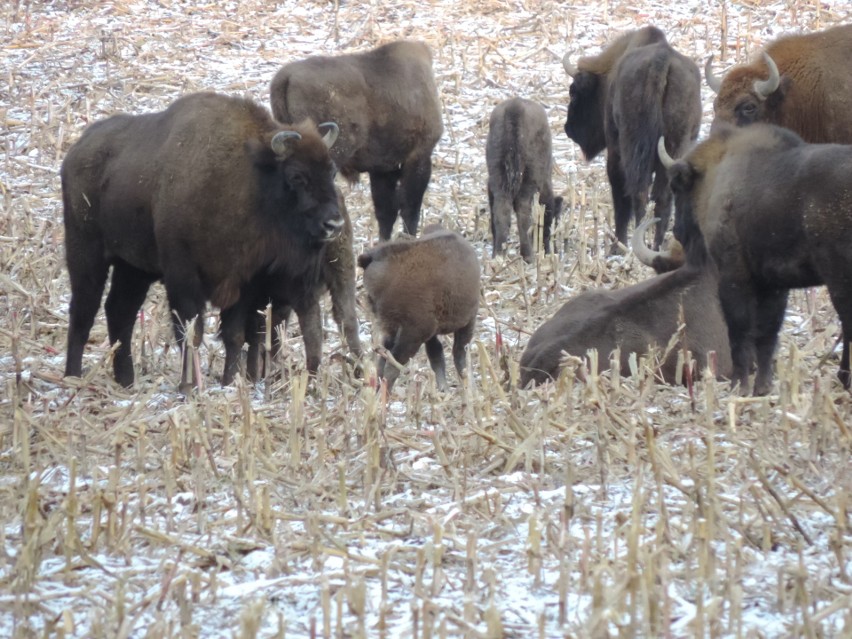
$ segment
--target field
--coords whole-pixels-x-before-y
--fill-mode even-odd
[[[642,360],[631,378],[599,373],[594,359],[535,391],[517,389],[518,360],[530,334],[571,296],[592,287],[622,287],[653,275],[632,256],[608,257],[611,205],[603,161],[585,162],[563,131],[568,89],[561,56],[598,52],[613,35],[650,22],[664,29],[674,46],[700,63],[714,53],[717,72],[750,58],[763,44],[783,32],[818,29],[852,20],[847,1],[617,2],[560,3],[556,0],[193,2],[186,0],[13,0],[0,7],[0,43],[5,61],[0,90],[0,637],[56,637],[852,637],[852,397],[836,383],[838,323],[825,290],[794,291],[780,339],[773,392],[767,398],[741,398],[721,381],[670,388],[654,378],[654,360]],[[316,53],[363,50],[399,37],[422,39],[432,47],[445,124],[423,210],[423,223],[439,222],[464,234],[477,248],[483,269],[481,310],[465,385],[450,371],[451,391],[439,393],[423,351],[409,365],[386,401],[376,392],[373,356],[356,380],[329,311],[321,373],[308,380],[299,332],[288,329],[281,381],[220,387],[224,352],[211,310],[199,360],[206,384],[188,399],[178,393],[179,360],[162,286],[153,286],[133,339],[137,384],[128,391],[114,382],[102,310],[86,349],[84,379],[62,379],[70,291],[65,265],[58,166],[86,125],[115,112],[150,113],[191,91],[212,90],[268,102],[268,82],[282,63]],[[567,203],[556,233],[561,251],[528,265],[518,258],[516,237],[506,258],[491,259],[484,152],[489,113],[496,103],[515,94],[535,99],[546,107],[554,138],[554,186]],[[356,186],[341,182],[355,226],[355,254],[378,241],[366,176]],[[363,345],[376,345],[364,299],[359,305]],[[704,86],[705,131],[712,117],[712,93]]]

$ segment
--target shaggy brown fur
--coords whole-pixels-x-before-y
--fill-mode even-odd
[[[364,270],[364,285],[371,307],[382,330],[384,346],[399,364],[405,365],[424,343],[439,389],[446,389],[446,372],[442,345],[438,335],[454,333],[453,354],[455,366],[460,378],[465,375],[466,347],[473,335],[479,303],[480,287],[480,269],[475,250],[459,233],[430,226],[422,238],[384,243],[360,255],[357,262]],[[399,374],[397,367],[386,365],[384,358],[379,358],[378,375],[385,378],[390,390]]]
[[[179,341],[183,342],[185,322],[202,316],[207,299],[224,310],[236,304],[244,284],[261,271],[273,273],[306,295],[315,288],[326,241],[335,236],[343,224],[333,180],[334,170],[327,143],[312,122],[288,127],[274,122],[267,111],[251,101],[202,92],[179,99],[163,112],[142,116],[117,115],[90,126],[68,152],[61,169],[67,259],[72,291],[66,375],[80,376],[83,350],[100,303],[110,265],[113,278],[105,305],[111,343],[120,342],[114,360],[116,380],[127,386],[135,379],[129,345],[136,316],[152,281],[163,278]],[[188,384],[187,369],[185,365],[181,384]]]
[[[551,230],[561,211],[562,197],[554,197],[551,179],[552,166],[551,133],[546,113],[542,106],[532,101],[521,98],[512,98],[497,105],[491,114],[486,149],[486,161],[488,169],[488,195],[493,243],[493,257],[504,251],[510,228],[512,212],[516,212],[521,255],[528,262],[532,261],[533,251],[531,239],[531,213],[533,196],[538,192],[538,200],[544,208],[542,240],[545,252],[549,253]]]
[[[662,31],[654,27],[646,27],[619,37],[599,55],[580,58],[575,70],[565,58],[565,70],[573,76],[565,128],[566,135],[579,145],[588,161],[607,149],[607,172],[613,195],[616,239],[611,251],[619,252],[619,243],[625,244],[631,215],[638,221],[644,216],[649,197],[655,202],[655,213],[661,220],[655,235],[654,247],[659,248],[667,228],[671,209],[671,194],[664,169],[657,160],[656,143],[662,135],[671,147],[681,153],[697,138],[702,113],[700,97],[700,74],[694,62],[674,50],[668,43]]]
[[[309,116],[316,121],[334,121],[340,125],[340,139],[331,154],[346,178],[355,179],[360,172],[369,172],[372,197],[381,239],[390,239],[398,215],[402,217],[405,232],[415,236],[418,229],[422,200],[431,176],[431,154],[443,131],[439,98],[433,74],[431,53],[425,43],[399,40],[363,53],[334,56],[315,56],[288,64],[281,68],[271,82],[271,106],[276,119],[285,122],[298,121]]]
[[[721,81],[712,77],[709,59],[705,70],[710,86],[720,82],[714,104],[715,122],[726,122],[740,126],[758,122],[776,124],[793,130],[809,143],[852,143],[852,25],[843,25],[815,33],[785,36],[769,44],[765,49],[776,65],[780,75],[778,87],[766,96],[757,90],[755,83],[769,79],[769,67],[762,56],[750,64],[737,66],[730,70]]]

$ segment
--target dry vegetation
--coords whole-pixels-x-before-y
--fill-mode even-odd
[[[701,62],[710,52],[728,66],[783,30],[816,29],[852,18],[846,1],[586,3],[580,9],[555,0],[198,2],[172,0],[14,1],[0,8],[4,70],[0,83],[0,193],[0,636],[191,637],[351,636],[355,637],[852,636],[851,399],[834,381],[838,324],[824,291],[796,292],[784,327],[773,396],[739,400],[720,382],[697,383],[692,390],[660,386],[646,361],[631,379],[568,371],[559,382],[530,392],[504,386],[530,333],[568,297],[591,286],[622,286],[652,275],[630,257],[605,259],[610,203],[602,162],[585,165],[562,131],[568,87],[559,61],[564,52],[597,51],[613,34],[650,20],[665,29],[677,48]],[[386,405],[375,393],[372,361],[365,382],[352,379],[340,356],[340,338],[329,317],[323,372],[307,383],[299,335],[289,334],[283,382],[221,389],[216,381],[224,362],[212,312],[201,361],[208,387],[186,400],[176,393],[178,362],[161,288],[148,298],[134,342],[138,383],[130,392],[113,383],[103,314],[99,315],[87,352],[85,380],[62,380],[69,291],[64,265],[58,166],[84,125],[119,110],[136,113],[160,109],[184,93],[208,88],[267,101],[267,83],[282,62],[314,53],[364,49],[397,37],[420,37],[433,47],[446,121],[423,221],[441,221],[472,239],[483,262],[483,301],[468,385],[439,394],[423,352],[411,362]],[[539,100],[547,107],[554,135],[555,185],[569,206],[559,227],[562,253],[527,267],[517,256],[491,261],[485,201],[484,144],[488,114],[498,100],[517,94]],[[376,239],[366,182],[346,189],[359,251]],[[362,307],[363,340],[370,344],[370,318]]]

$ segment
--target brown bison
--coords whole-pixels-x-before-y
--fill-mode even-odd
[[[331,154],[345,177],[354,180],[361,171],[369,173],[372,196],[381,239],[390,239],[397,216],[401,215],[405,232],[416,236],[419,223],[421,203],[431,176],[431,154],[443,131],[439,99],[433,74],[431,53],[424,43],[411,41],[396,41],[367,52],[334,56],[315,56],[283,66],[271,82],[271,102],[273,114],[279,121],[290,122],[310,117],[315,121],[334,121],[340,125],[340,138]]]
[[[845,25],[810,34],[784,36],[769,44],[760,59],[750,64],[734,67],[721,80],[712,74],[712,56],[705,66],[705,76],[708,84],[717,95],[714,102],[715,122],[726,122],[740,126],[762,122],[788,127],[810,143],[852,143],[852,25]]]
[[[661,140],[661,155],[667,165],[676,201],[675,235],[687,241],[703,241],[719,269],[719,295],[729,332],[734,367],[732,381],[747,391],[750,369],[756,359],[755,395],[768,394],[772,381],[772,361],[778,333],[783,320],[789,289],[825,284],[842,324],[844,345],[838,377],[848,389],[850,381],[848,340],[852,332],[852,145],[808,144],[788,129],[760,123],[741,129],[721,123],[710,136],[677,162],[667,157]]]
[[[358,360],[362,356],[357,315],[355,309],[355,262],[352,244],[352,227],[342,194],[338,190],[338,205],[344,221],[342,231],[326,246],[319,277],[322,287],[311,291],[311,295],[294,296],[292,284],[274,273],[263,272],[252,279],[241,292],[241,299],[246,303],[235,305],[222,313],[222,336],[226,352],[225,364],[222,383],[226,385],[232,382],[239,366],[240,354],[244,342],[248,344],[246,371],[248,379],[257,380],[262,376],[261,341],[266,329],[266,321],[261,313],[268,304],[272,305],[271,327],[275,327],[288,320],[295,305],[305,346],[307,371],[314,373],[320,364],[322,341],[322,325],[319,306],[316,302],[316,295],[327,289],[332,300],[332,314],[346,341],[352,355]],[[269,356],[276,357],[280,346],[277,331],[273,331],[270,341],[272,349]]]
[[[516,212],[521,255],[529,263],[534,255],[531,239],[531,214],[533,198],[538,193],[538,201],[544,208],[542,240],[545,252],[550,252],[551,229],[561,210],[562,197],[554,197],[551,179],[552,165],[552,144],[550,128],[544,108],[533,101],[517,97],[502,102],[495,107],[491,115],[486,147],[486,162],[488,170],[488,195],[493,243],[492,257],[504,251],[511,224],[512,212]]]
[[[645,214],[650,187],[656,214],[661,221],[656,230],[654,247],[660,247],[670,218],[671,194],[664,169],[660,166],[656,153],[656,142],[663,134],[673,153],[683,152],[697,137],[702,113],[700,97],[700,73],[694,62],[673,49],[659,29],[650,26],[621,35],[599,55],[580,58],[575,68],[566,56],[562,59],[565,70],[572,79],[567,119],[564,128],[567,136],[578,144],[587,160],[591,160],[606,148],[607,172],[613,196],[616,240],[611,251],[617,253],[626,241],[631,214],[639,221]]]
[[[642,261],[659,269],[675,269],[622,289],[586,291],[565,303],[554,316],[541,325],[530,338],[520,360],[520,384],[522,388],[558,377],[562,352],[585,358],[588,350],[597,349],[603,369],[608,367],[610,353],[619,348],[621,374],[629,374],[629,354],[645,355],[653,347],[665,349],[684,321],[684,329],[677,348],[673,349],[659,367],[659,374],[666,383],[676,383],[679,377],[678,360],[683,347],[690,350],[697,364],[696,375],[700,375],[711,362],[710,352],[716,353],[716,374],[720,377],[729,377],[731,369],[730,352],[725,324],[717,295],[717,273],[702,244],[694,242],[686,245],[686,255],[671,252],[660,254],[645,248],[642,238],[646,228],[656,220],[648,219],[636,227],[632,243],[635,251]]]
[[[61,168],[67,262],[72,290],[66,376],[80,376],[83,350],[99,306],[110,265],[113,273],[105,306],[110,343],[120,342],[113,359],[116,381],[128,387],[135,379],[129,345],[136,316],[153,281],[163,279],[179,342],[184,342],[186,322],[197,317],[196,340],[201,340],[201,320],[207,299],[226,312],[224,322],[227,326],[229,309],[254,303],[241,297],[241,290],[261,272],[293,286],[292,304],[298,309],[302,299],[314,299],[326,243],[338,235],[343,224],[333,180],[335,169],[328,151],[338,132],[334,123],[285,126],[274,121],[266,110],[251,101],[201,92],[181,98],[163,112],[138,116],[120,114],[91,125],[69,151]],[[181,384],[188,383],[185,361]]]
[[[447,387],[443,349],[439,335],[454,333],[453,359],[460,378],[465,375],[466,347],[472,339],[479,304],[480,286],[480,268],[474,247],[459,234],[432,224],[420,239],[403,239],[382,244],[360,255],[357,262],[364,270],[364,288],[383,335],[383,345],[400,365],[406,364],[425,342],[427,355],[436,377],[437,385],[442,390]],[[400,371],[395,365],[386,365],[385,358],[379,358],[378,376],[384,378],[390,391]]]

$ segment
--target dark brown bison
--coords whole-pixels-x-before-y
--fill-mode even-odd
[[[767,45],[760,59],[750,64],[734,67],[721,80],[712,74],[712,56],[704,67],[707,84],[717,93],[714,104],[715,122],[726,122],[740,126],[760,121],[787,127],[810,143],[852,143],[852,25],[845,25],[810,34],[784,36]]]
[[[436,378],[438,388],[445,389],[447,385],[443,350],[439,335],[454,333],[453,359],[460,378],[465,375],[466,347],[472,339],[479,304],[480,286],[480,268],[474,247],[459,234],[432,224],[420,239],[402,239],[382,244],[360,255],[357,262],[364,270],[364,285],[371,307],[383,334],[383,345],[400,365],[406,364],[425,342],[427,355]],[[395,365],[387,365],[384,358],[379,358],[378,375],[385,378],[390,391],[400,371]]]
[[[538,201],[544,208],[542,241],[545,252],[550,252],[550,240],[553,222],[558,219],[562,203],[562,197],[554,197],[551,179],[552,166],[551,133],[546,113],[542,106],[530,100],[516,97],[502,102],[495,107],[491,114],[486,147],[486,160],[488,171],[488,195],[493,243],[492,257],[504,251],[511,224],[512,213],[516,212],[521,255],[529,263],[534,255],[531,239],[531,216],[533,197],[538,193]]]
[[[270,325],[274,328],[288,320],[295,306],[306,350],[306,367],[309,372],[315,372],[320,364],[322,341],[322,326],[320,310],[315,297],[325,289],[330,293],[333,317],[344,336],[351,353],[357,360],[362,356],[357,315],[355,309],[355,262],[352,244],[352,227],[342,194],[338,191],[338,205],[344,221],[341,233],[328,242],[320,269],[321,288],[312,289],[310,295],[294,295],[293,285],[286,279],[278,277],[275,272],[263,272],[255,276],[242,290],[241,299],[246,303],[236,305],[222,312],[222,336],[226,352],[225,364],[222,383],[227,385],[232,382],[238,368],[243,342],[248,344],[246,371],[248,379],[257,380],[262,376],[261,342],[266,330],[266,320],[261,312],[271,303],[272,315]],[[280,347],[277,330],[270,335],[271,357],[276,357]]]
[[[531,337],[522,355],[520,365],[520,385],[525,387],[559,377],[562,352],[584,358],[591,349],[597,350],[603,370],[609,366],[609,354],[620,348],[620,369],[622,374],[630,374],[629,359],[631,354],[644,355],[653,347],[665,349],[684,322],[682,337],[660,365],[659,374],[666,383],[676,383],[680,373],[678,365],[683,348],[690,350],[696,362],[696,376],[700,375],[711,362],[710,352],[716,352],[715,371],[718,377],[729,377],[731,369],[730,351],[725,324],[717,296],[717,272],[702,243],[691,243],[686,246],[686,255],[669,252],[660,255],[645,248],[642,239],[645,229],[655,220],[647,219],[637,226],[633,239],[634,250],[642,261],[659,269],[674,269],[623,289],[586,291],[565,303],[554,316],[539,327]]]
[[[361,171],[369,173],[372,196],[381,239],[390,239],[397,216],[401,215],[405,232],[416,236],[419,223],[421,203],[431,175],[431,154],[443,131],[440,104],[433,73],[431,53],[425,43],[410,41],[396,41],[363,53],[334,56],[315,56],[287,64],[278,71],[271,83],[271,102],[273,114],[279,121],[290,122],[309,117],[316,121],[334,121],[340,125],[340,138],[331,154],[344,176],[354,180]]]
[[[750,369],[756,359],[755,395],[768,393],[772,382],[772,360],[790,289],[826,284],[843,329],[844,345],[839,377],[848,389],[850,380],[848,339],[852,331],[852,145],[808,144],[788,129],[759,123],[742,129],[720,123],[711,136],[677,162],[667,157],[661,140],[661,155],[667,165],[676,201],[675,235],[680,239],[704,241],[720,272],[719,295],[729,332],[734,367],[732,381],[747,391]]]
[[[700,73],[695,63],[672,48],[661,30],[649,26],[620,36],[599,55],[580,58],[575,68],[566,57],[562,60],[566,71],[572,78],[565,133],[579,145],[586,159],[591,160],[606,148],[607,172],[613,196],[616,240],[611,250],[617,253],[626,241],[631,212],[637,222],[645,215],[650,187],[656,214],[661,220],[655,234],[654,247],[658,248],[666,231],[671,212],[671,194],[664,169],[660,166],[656,153],[656,142],[662,134],[673,153],[683,152],[697,137],[702,113],[700,97]]]
[[[224,324],[228,322],[228,309],[244,307],[252,301],[241,298],[241,290],[260,272],[275,278],[276,288],[286,281],[292,285],[294,308],[303,299],[314,299],[325,246],[344,226],[333,181],[335,168],[328,151],[338,132],[332,122],[318,127],[308,122],[293,126],[276,123],[265,109],[247,100],[200,92],[180,99],[163,112],[138,116],[120,114],[91,125],[69,151],[61,168],[67,260],[72,290],[66,376],[80,376],[83,350],[99,305],[110,265],[113,275],[105,306],[110,343],[121,342],[113,357],[116,381],[128,387],[135,379],[129,343],[136,317],[152,281],[163,279],[179,342],[184,342],[186,322],[197,317],[196,340],[201,338],[201,320],[207,299],[225,311]],[[181,385],[187,384],[187,368],[185,361]]]

